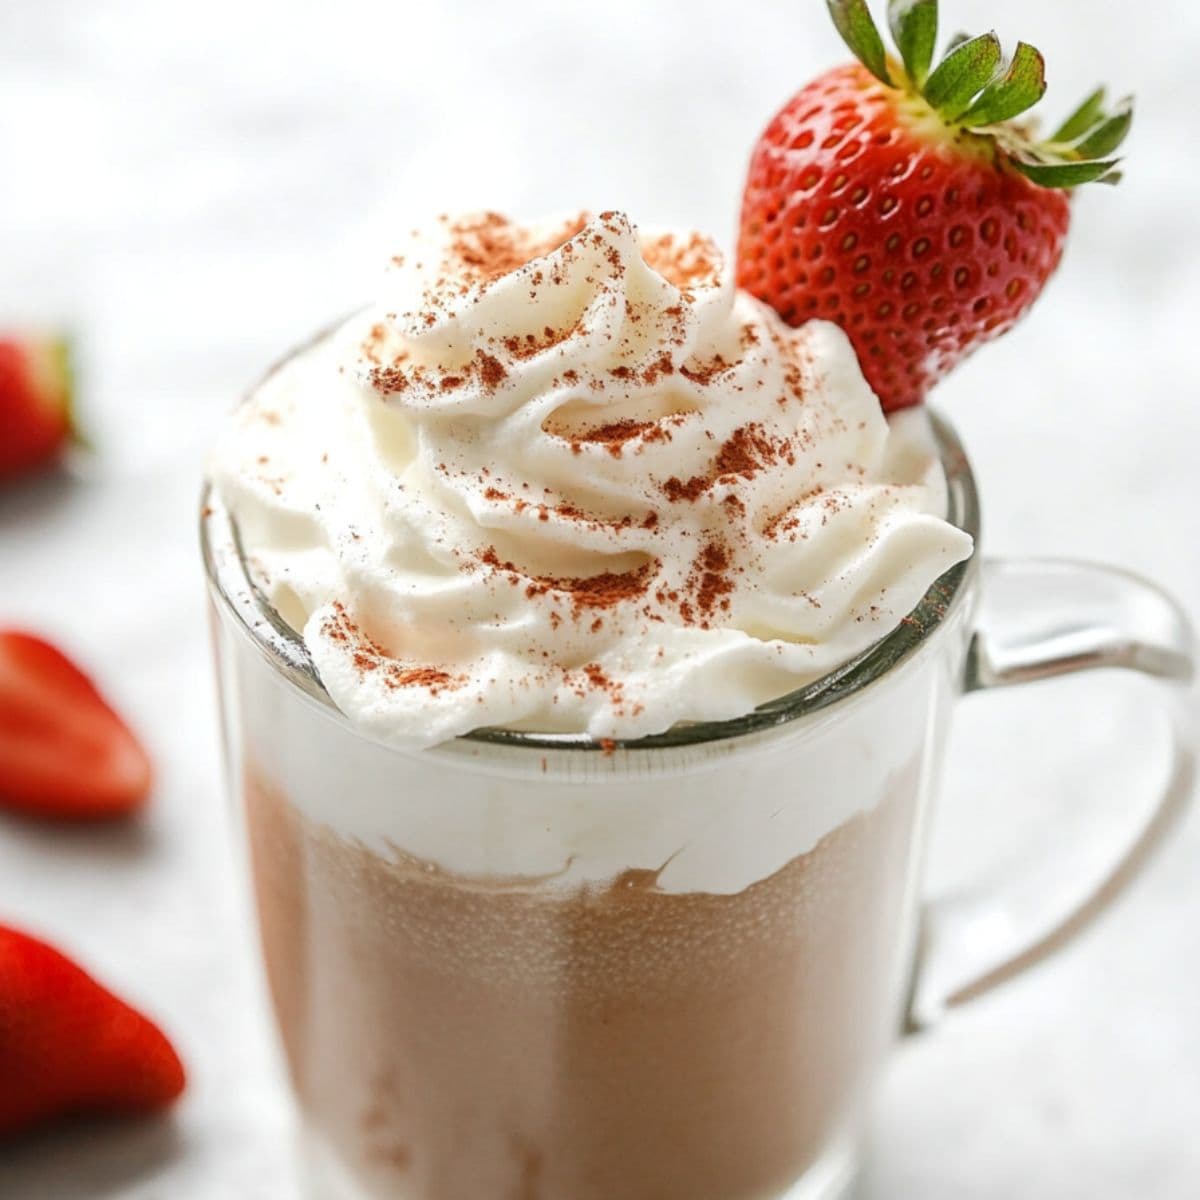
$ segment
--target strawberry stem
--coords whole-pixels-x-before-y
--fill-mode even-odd
[[[863,66],[885,86],[916,93],[950,126],[980,131],[977,136],[991,140],[1000,158],[1034,182],[1050,188],[1071,188],[1091,181],[1118,182],[1117,160],[1110,157],[1124,141],[1132,125],[1133,100],[1122,100],[1111,114],[1105,111],[1106,90],[1098,89],[1077,108],[1049,140],[1035,141],[1027,128],[1010,123],[1036,105],[1046,92],[1045,62],[1038,49],[1021,41],[1006,64],[1001,44],[993,31],[974,38],[961,35],[952,38],[942,61],[931,71],[938,32],[938,0],[888,0],[888,23],[904,64],[904,77],[895,80],[880,33],[869,11],[868,0],[825,0],[836,29]]]

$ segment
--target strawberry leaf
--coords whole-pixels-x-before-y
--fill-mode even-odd
[[[1073,141],[1091,129],[1102,116],[1107,89],[1101,87],[1086,99],[1052,136],[1049,141],[1056,143]]]
[[[955,120],[969,108],[974,97],[994,79],[1003,57],[1000,42],[992,31],[964,43],[949,53],[928,79],[923,94],[928,103],[947,120]]]
[[[936,44],[938,25],[938,0],[889,0],[888,15],[891,30],[909,76],[918,88],[923,87],[929,75]]]
[[[834,24],[844,41],[860,62],[880,81],[890,86],[892,82],[887,66],[886,53],[882,39],[868,9],[866,0],[827,0],[827,5]]]
[[[1073,148],[1080,158],[1090,160],[1104,157],[1114,152],[1124,142],[1132,123],[1133,115],[1131,98],[1127,98],[1121,102],[1116,112],[1095,125]]]
[[[969,126],[982,126],[1000,123],[1017,116],[1037,104],[1046,91],[1045,62],[1039,51],[1025,42],[1019,42],[1012,61],[1004,75],[990,83],[961,118],[962,123]]]
[[[69,429],[71,444],[85,450],[92,450],[93,446],[78,423],[76,408],[76,384],[72,344],[66,336],[60,335],[50,339],[47,348],[63,397],[63,403]]]
[[[1040,162],[1011,158],[1012,166],[1020,173],[1041,186],[1052,188],[1069,189],[1089,182],[1106,180],[1117,164],[1117,160],[1081,162]]]

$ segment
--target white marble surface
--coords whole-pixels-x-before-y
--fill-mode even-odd
[[[172,1120],[52,1135],[0,1153],[3,1200],[287,1200],[292,1195],[286,1113],[257,992],[221,790],[193,513],[203,444],[233,396],[279,349],[363,296],[396,227],[437,209],[484,205],[529,214],[581,205],[626,207],[640,220],[700,225],[729,236],[748,144],[776,104],[838,50],[817,0],[606,4],[510,3],[297,5],[225,0],[187,7],[132,0],[7,0],[0,9],[0,322],[43,316],[77,328],[84,360],[82,411],[98,455],[83,471],[0,495],[0,621],[44,629],[90,664],[147,737],[161,772],[153,812],[133,828],[66,832],[0,820],[0,917],[48,934],[163,1019],[191,1064],[191,1090]],[[1142,99],[1125,185],[1080,196],[1069,260],[1033,322],[962,369],[937,397],[970,445],[986,497],[988,550],[1095,556],[1155,576],[1200,609],[1195,342],[1200,306],[1200,171],[1185,123],[1200,39],[1200,9],[1182,0],[1155,3],[944,0],[948,24],[982,28],[990,6],[1004,33],[1036,41],[1051,55],[1052,105],[1061,113],[1104,71]],[[1200,1194],[1200,820],[1195,815],[1117,915],[1058,960],[900,1050],[879,1099],[864,1194],[872,1200],[1183,1200]],[[1097,836],[1113,841],[1124,800],[1144,782],[1146,691],[1094,679],[964,703],[935,857],[935,882],[958,883],[983,860],[1004,866],[1028,844],[1066,864]],[[1083,776],[1104,760],[1095,818]]]

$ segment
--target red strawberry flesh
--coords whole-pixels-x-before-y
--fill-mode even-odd
[[[62,339],[51,336],[11,336],[0,336],[0,479],[18,475],[53,462],[69,442],[72,434],[70,365],[67,345]]]
[[[139,809],[148,798],[152,773],[148,757],[135,736],[81,670],[53,646],[32,634],[0,630],[0,805],[33,815],[69,819],[87,819],[125,814]]]
[[[95,981],[91,976],[47,944],[11,928],[0,926],[0,1138],[16,1136],[67,1114],[145,1112],[164,1108],[183,1091],[185,1070],[174,1048],[157,1026]]]

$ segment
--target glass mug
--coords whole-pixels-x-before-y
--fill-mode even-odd
[[[270,990],[304,1127],[308,1195],[330,1200],[814,1200],[843,1196],[853,1182],[863,1104],[888,1049],[904,1027],[920,1027],[1046,955],[1109,902],[1166,830],[1190,791],[1191,753],[1177,732],[1167,788],[1156,813],[1090,899],[1020,947],[994,931],[1047,916],[1025,895],[1014,913],[1000,894],[928,905],[920,897],[922,854],[952,706],[961,693],[1096,667],[1123,667],[1177,683],[1192,675],[1192,638],[1183,612],[1151,584],[1109,569],[1061,562],[983,563],[977,555],[945,574],[897,630],[837,671],[738,720],[678,727],[662,735],[602,748],[582,737],[485,729],[429,751],[401,752],[358,733],[330,703],[301,643],[248,580],[229,517],[207,496],[203,528],[230,782],[243,814]],[[979,539],[979,511],[970,467],[951,429],[936,421],[953,521]],[[979,591],[990,592],[991,616],[977,613]],[[1163,688],[1168,716],[1182,688]]]

